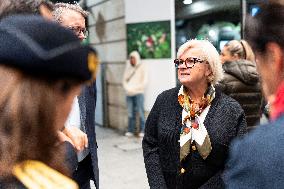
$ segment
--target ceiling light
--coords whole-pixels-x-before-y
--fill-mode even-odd
[[[189,4],[193,3],[192,2],[192,0],[183,0],[183,3],[188,5]]]

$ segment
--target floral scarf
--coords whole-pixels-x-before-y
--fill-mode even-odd
[[[201,100],[201,103],[197,104],[191,99],[189,95],[187,95],[185,89],[182,85],[178,94],[178,100],[179,104],[183,107],[182,122],[182,127],[180,133],[180,162],[190,153],[190,146],[194,150],[198,150],[199,153],[205,160],[210,153],[212,149],[210,139],[206,129],[203,123],[199,117],[203,111],[207,108],[207,113],[211,104],[211,103],[215,97],[215,88],[211,85],[210,85]]]

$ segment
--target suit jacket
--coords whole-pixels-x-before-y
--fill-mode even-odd
[[[78,160],[76,151],[73,146],[70,142],[65,141],[62,145],[65,150],[66,155],[65,157],[65,161],[68,167],[68,168],[71,172],[72,174],[75,171],[78,165]]]
[[[284,115],[283,115],[275,121],[270,123],[266,125],[261,126],[252,131],[249,135],[242,140],[235,141],[232,146],[230,154],[230,158],[227,165],[227,169],[224,176],[225,183],[228,189],[268,189],[283,188],[284,186],[284,139]]]
[[[94,181],[97,189],[99,189],[99,173],[98,164],[97,149],[97,145],[95,127],[95,114],[96,94],[96,88],[95,83],[87,86],[84,86],[80,95],[78,98],[78,100],[80,111],[80,113],[81,125],[82,123],[84,128],[85,126],[87,136],[88,138],[88,146],[90,151],[92,162],[93,171],[95,179]]]
[[[224,188],[224,184],[221,177],[227,156],[228,151],[228,147],[232,139],[239,135],[243,135],[246,131],[245,115],[239,104],[233,99],[216,90],[216,95],[212,103],[204,122],[206,128],[209,135],[212,146],[212,151],[205,161],[198,152],[190,153],[187,157],[185,167],[187,171],[182,175],[180,173],[180,162],[179,158],[180,146],[178,141],[180,136],[182,108],[177,101],[179,88],[177,87],[166,91],[159,95],[150,113],[146,122],[145,135],[142,142],[145,166],[149,183],[151,189],[194,189],[198,188],[207,189],[211,188],[218,189]]]

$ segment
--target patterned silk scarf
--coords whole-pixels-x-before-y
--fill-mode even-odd
[[[200,121],[200,116],[202,112],[206,109],[206,115],[208,111],[212,101],[215,97],[215,88],[211,85],[210,85],[201,100],[201,103],[198,104],[194,102],[186,92],[185,88],[182,85],[179,91],[178,98],[179,104],[183,107],[182,122],[182,126],[180,134],[180,162],[190,153],[190,149],[194,150],[198,150],[199,153],[204,160],[210,153],[212,149],[210,139],[206,129],[202,121]]]

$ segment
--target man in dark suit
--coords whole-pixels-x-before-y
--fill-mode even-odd
[[[65,139],[71,142],[74,146],[77,151],[78,159],[78,165],[73,175],[74,180],[78,183],[81,189],[90,189],[90,180],[94,181],[97,189],[99,189],[99,172],[98,168],[97,147],[95,128],[95,117],[96,89],[93,83],[82,89],[80,96],[74,99],[73,105],[64,129],[62,134],[65,134]],[[87,37],[86,23],[85,19],[87,18],[88,12],[84,11],[78,4],[57,3],[54,7],[53,16],[55,21],[59,23],[63,26],[68,28],[76,34],[78,38],[82,41]]]
[[[246,29],[246,35],[256,54],[258,70],[261,76],[264,95],[271,106],[270,113],[271,122],[266,125],[261,126],[240,141],[236,141],[233,145],[224,178],[227,188],[232,189],[255,189],[260,189],[283,188],[284,186],[284,128],[284,40],[284,5],[283,1],[272,1],[267,4],[262,6],[259,13],[254,17],[249,19]]]

